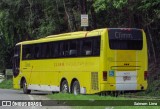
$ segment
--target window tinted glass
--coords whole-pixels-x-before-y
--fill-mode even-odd
[[[33,54],[32,51],[32,46],[30,45],[23,45],[22,52],[23,52],[22,55],[22,59],[32,59]]]
[[[135,30],[137,29],[129,30],[115,29],[111,29],[109,30],[108,31],[109,39],[109,43],[110,49],[123,50],[141,50],[143,46],[143,41],[142,34],[141,30]]]
[[[77,56],[79,48],[78,40],[73,40],[69,41],[69,56]]]
[[[98,37],[94,38],[93,53],[93,55],[100,55],[100,37]]]
[[[81,51],[82,55],[87,56],[88,54],[88,56],[92,55],[93,51],[92,50],[92,43],[93,45],[92,41],[94,40],[90,39],[85,39],[87,40],[82,40],[81,44],[82,42],[82,48],[81,46],[82,53]]]
[[[50,43],[42,43],[41,46],[41,52],[42,50],[41,54],[41,58],[49,58],[51,53],[49,52],[51,51],[50,48]]]
[[[58,57],[60,53],[60,49],[59,44],[58,42],[54,42],[50,44],[51,46],[51,57]]]
[[[111,49],[124,50],[141,50],[142,48],[142,40],[111,40],[109,41],[110,45],[109,43]]]
[[[60,57],[65,57],[69,55],[69,52],[68,47],[69,49],[68,41],[63,41],[61,42],[60,43]]]
[[[14,49],[14,56],[12,62],[13,60],[13,67],[12,65],[13,69],[13,75],[14,77],[18,76],[19,72],[20,62],[20,45],[16,45]]]
[[[96,36],[98,37],[93,37],[77,39],[73,39],[69,40],[61,41],[48,42],[36,44],[23,45],[23,54],[22,52],[23,58],[21,59],[25,60],[30,59],[38,59],[55,58],[64,58],[75,57],[92,56],[99,56],[100,54],[100,37]]]
[[[35,44],[33,47],[34,51],[33,49],[34,55],[35,60],[36,59],[41,58],[41,45],[39,44]]]

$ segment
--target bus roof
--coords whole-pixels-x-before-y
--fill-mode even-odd
[[[80,38],[94,36],[100,35],[102,30],[103,29],[96,29],[98,30],[88,31],[82,31],[74,32],[59,34],[55,35],[51,35],[46,37],[34,40],[24,41],[18,43],[15,45],[26,44],[36,43],[47,42],[54,41],[58,40],[56,41],[66,39]]]
[[[44,42],[48,42],[53,41],[66,39],[81,38],[85,37],[96,36],[101,35],[102,32],[108,30],[116,29],[127,30],[136,30],[134,29],[138,30],[142,30],[141,29],[133,28],[103,28],[101,29],[97,29],[90,31],[84,31],[72,32],[59,34],[55,35],[51,35],[46,37],[34,40],[25,41],[17,43],[16,45],[23,44],[39,43]]]

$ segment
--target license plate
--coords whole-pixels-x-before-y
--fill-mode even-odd
[[[124,81],[131,80],[131,76],[123,76],[123,79]]]

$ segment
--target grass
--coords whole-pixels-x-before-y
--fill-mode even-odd
[[[125,100],[127,99],[123,97],[119,97],[105,96],[101,96],[97,94],[91,95],[84,95],[80,94],[75,96],[74,94],[60,93],[57,93],[49,95],[49,98],[53,99],[64,100],[94,100],[92,99],[97,100]]]
[[[129,106],[115,106],[117,102],[119,102],[123,103],[123,105],[130,103],[134,103],[135,100],[145,100],[143,99],[131,98],[117,97],[107,96],[91,95],[80,95],[74,96],[76,95],[70,94],[57,93],[55,94],[48,95],[49,98],[55,100],[67,100],[60,103],[64,103],[67,105],[71,105],[72,107],[70,108],[75,109],[138,109],[136,108],[143,109],[159,109],[159,107],[157,106],[131,106],[133,105]],[[105,107],[105,103],[107,104],[107,101],[110,105],[111,103],[111,106],[107,106],[107,105]],[[130,102],[129,100],[133,100],[133,102],[132,101]],[[97,100],[101,100],[102,101],[97,101]],[[120,101],[120,100],[124,100],[125,101]],[[110,101],[111,100],[113,101]]]
[[[3,80],[0,84],[0,88],[5,89],[12,89],[13,87],[13,80],[11,79],[7,79]]]

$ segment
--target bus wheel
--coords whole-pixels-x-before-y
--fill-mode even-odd
[[[28,90],[27,87],[27,83],[25,79],[23,81],[23,93],[26,94],[30,94],[31,92],[31,90]]]
[[[72,88],[72,94],[73,92],[75,96],[76,95],[80,94],[80,85],[78,81],[74,81]]]
[[[68,82],[65,80],[63,80],[61,84],[60,91],[63,93],[68,93],[69,91]]]

